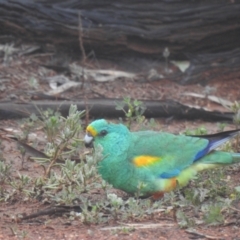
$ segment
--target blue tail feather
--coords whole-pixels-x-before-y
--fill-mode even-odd
[[[192,135],[192,137],[195,137],[207,139],[209,142],[207,146],[204,149],[197,153],[197,154],[195,157],[194,161],[196,161],[210,152],[218,147],[232,138],[237,135],[240,131],[240,129],[235,130],[227,131],[209,135]]]

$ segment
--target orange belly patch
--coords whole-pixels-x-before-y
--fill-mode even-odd
[[[157,200],[162,198],[163,197],[165,192],[169,192],[176,188],[177,186],[177,180],[176,178],[173,178],[166,180],[166,185],[164,189],[164,191],[161,191],[153,193],[152,198],[153,200]]]
[[[166,183],[165,192],[169,192],[176,188],[177,186],[177,180],[174,176],[174,178],[171,178],[167,180],[169,182]]]

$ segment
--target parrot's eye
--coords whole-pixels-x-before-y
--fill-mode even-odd
[[[102,136],[103,136],[107,135],[107,131],[106,130],[102,130],[99,135]]]

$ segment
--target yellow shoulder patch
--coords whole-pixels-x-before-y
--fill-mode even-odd
[[[139,167],[148,166],[155,163],[156,162],[160,161],[162,159],[159,157],[145,155],[141,155],[143,156],[138,156],[133,159],[133,164],[134,162],[135,166]]]
[[[97,135],[97,131],[90,125],[86,128],[86,132],[89,133],[94,137]]]

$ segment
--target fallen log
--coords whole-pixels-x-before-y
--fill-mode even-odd
[[[201,53],[213,53],[232,50],[239,47],[239,39],[238,35],[240,28],[240,0],[231,1],[225,0],[217,1],[213,0],[185,1],[173,0],[169,1],[161,0],[154,0],[146,1],[134,0],[127,2],[122,0],[118,1],[102,0],[97,1],[91,0],[84,1],[74,0],[69,1],[55,0],[43,0],[39,1],[25,0],[0,0],[0,29],[1,35],[6,34],[18,36],[18,38],[46,43],[62,44],[67,48],[78,47],[81,43],[85,49],[86,53],[93,51],[99,56],[135,56],[138,54],[143,56],[147,55],[159,59],[165,47],[169,48],[172,56],[185,57],[186,53],[198,54]]]
[[[116,109],[116,102],[122,101],[122,99],[86,99],[88,100],[70,101],[34,101],[30,103],[16,103],[8,102],[0,103],[0,119],[26,118],[27,117],[34,113],[38,116],[41,116],[40,112],[49,109],[60,112],[64,116],[68,115],[69,108],[71,104],[76,104],[79,111],[88,109],[88,113],[91,118],[115,118],[124,117],[124,112]],[[146,108],[146,109],[143,115],[147,118],[158,118],[162,117],[166,118],[171,117],[182,119],[201,119],[209,121],[232,121],[234,114],[231,112],[207,111],[201,108],[197,109],[198,108],[189,107],[172,100],[158,101],[148,101],[142,100],[143,104]],[[126,111],[127,109],[126,105],[125,107]]]
[[[130,57],[164,61],[163,52],[167,46],[170,54],[168,60],[190,60],[190,66],[186,72],[165,77],[183,84],[201,82],[216,78],[224,74],[228,74],[237,79],[239,78],[240,56],[239,46],[240,18],[240,0],[231,1],[227,0],[217,1],[213,0],[185,1],[173,0],[169,1],[163,0],[152,0],[148,1],[132,0],[132,2],[103,0],[96,1],[92,0],[81,1],[77,0],[66,1],[58,0],[51,1],[43,0],[39,1],[25,0],[0,0],[0,23],[1,43],[8,43],[13,41],[13,36],[17,37],[17,42],[21,39],[27,42],[41,43],[42,50],[46,51],[46,45],[54,44],[56,52],[63,51],[72,56],[74,52],[78,58],[81,52],[83,61],[87,59],[88,54],[93,53],[97,59],[107,59],[111,61],[115,59],[117,63]]]

